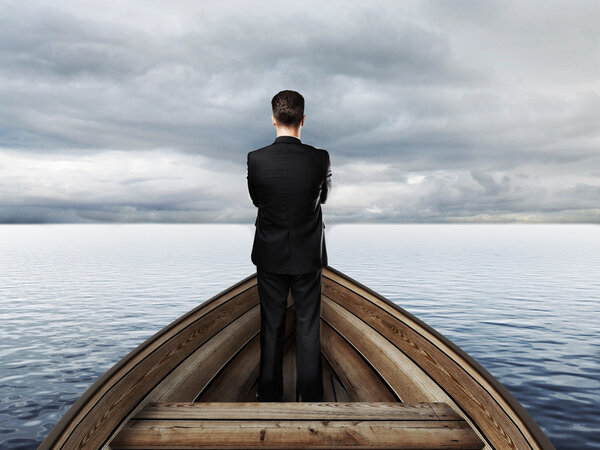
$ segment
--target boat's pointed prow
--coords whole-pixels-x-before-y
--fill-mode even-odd
[[[321,336],[325,400],[324,404],[296,403],[294,317],[293,297],[288,298],[284,355],[284,402],[267,406],[255,402],[260,346],[260,307],[255,275],[250,276],[192,310],[151,337],[120,361],[87,390],[52,430],[39,448],[132,448],[127,439],[144,448],[151,448],[158,438],[139,444],[138,436],[170,435],[186,443],[196,438],[213,448],[265,446],[265,440],[281,445],[285,440],[290,448],[310,448],[318,437],[329,439],[331,447],[410,448],[400,446],[413,441],[415,449],[425,442],[433,448],[470,448],[553,449],[552,444],[529,415],[505,387],[456,345],[414,316],[368,288],[329,266],[323,269]],[[424,421],[416,417],[426,410],[432,420],[414,429],[413,425]],[[307,421],[302,428],[290,415],[291,410]],[[267,416],[274,426],[258,421],[262,414]],[[445,443],[435,440],[434,435],[450,438]],[[463,447],[451,446],[454,441],[463,443]],[[355,427],[365,419],[368,425]]]

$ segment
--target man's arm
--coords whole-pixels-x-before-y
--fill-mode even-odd
[[[252,201],[254,205],[254,206],[259,207],[258,197],[255,189],[251,182],[250,175],[250,154],[248,154],[247,161],[247,178],[248,190]]]
[[[331,180],[332,173],[331,170],[331,166],[330,162],[329,153],[325,150],[327,157],[327,169],[326,174],[321,187],[320,203],[325,203],[327,199],[328,195],[331,190],[332,183]]]

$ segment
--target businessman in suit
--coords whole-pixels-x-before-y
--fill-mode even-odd
[[[249,193],[253,203],[258,208],[251,260],[256,265],[261,317],[259,382],[257,396],[257,401],[282,401],[283,389],[282,359],[287,297],[291,289],[296,317],[296,394],[299,401],[323,401],[323,394],[320,337],[321,283],[322,268],[327,264],[327,256],[321,206],[326,200],[331,188],[331,170],[328,152],[300,142],[300,132],[305,120],[304,99],[297,91],[284,90],[275,95],[272,100],[272,122],[276,129],[277,136],[273,144],[247,153],[247,179]]]

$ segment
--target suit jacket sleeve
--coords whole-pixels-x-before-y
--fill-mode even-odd
[[[331,177],[332,176],[330,160],[329,153],[325,150],[327,157],[327,165],[326,174],[321,187],[320,203],[325,203],[332,186]]]
[[[252,201],[254,205],[254,206],[259,207],[258,197],[256,191],[256,190],[252,183],[250,173],[250,154],[248,154],[247,161],[247,176],[248,190]]]

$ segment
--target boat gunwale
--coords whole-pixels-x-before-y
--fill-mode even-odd
[[[328,265],[324,268],[364,290],[371,295],[382,301],[404,315],[445,344],[462,358],[486,381],[493,387],[500,396],[512,409],[518,418],[522,420],[538,444],[542,449],[555,450],[554,446],[548,437],[533,418],[510,391],[495,377],[471,356],[448,338],[432,327],[400,306],[375,291],[336,269]],[[334,279],[327,277],[333,282],[338,283]],[[413,331],[418,333],[418,329]],[[346,288],[349,287],[341,285]]]
[[[256,277],[256,272],[241,280],[229,287],[180,316],[163,328],[159,330],[137,346],[128,353],[105,372],[77,399],[61,418],[44,439],[37,450],[45,450],[53,447],[66,430],[73,420],[83,409],[88,403],[101,389],[104,385],[137,356],[144,351],[151,345],[184,321],[198,312]],[[247,288],[252,289],[254,284]]]

